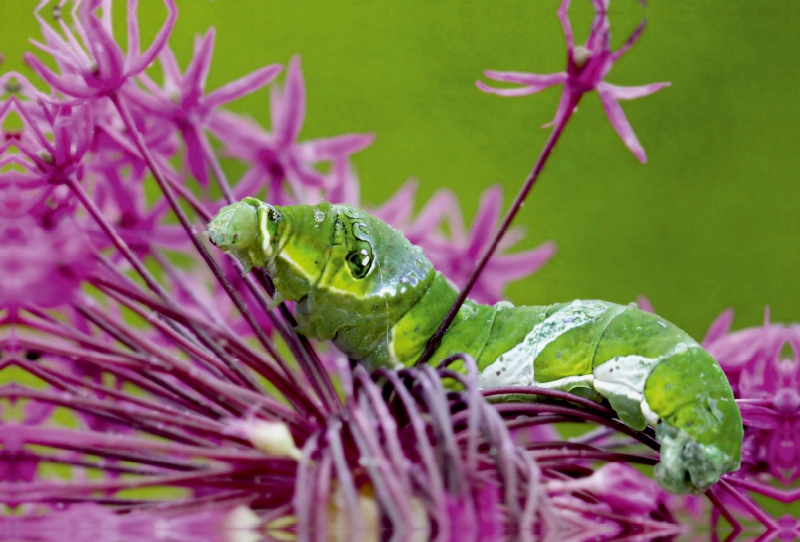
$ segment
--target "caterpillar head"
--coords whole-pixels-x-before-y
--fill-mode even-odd
[[[254,198],[246,198],[241,201],[222,208],[209,224],[207,228],[207,234],[211,243],[227,254],[233,255],[240,260],[247,272],[254,266],[265,266],[271,254],[271,241],[274,237],[278,226],[278,220],[270,220],[270,217],[279,217],[280,215],[275,208]]]
[[[224,252],[239,259],[247,272],[253,267],[261,267],[273,280],[279,299],[297,302],[295,313],[301,333],[324,340],[333,339],[339,348],[353,359],[364,359],[392,327],[427,290],[436,273],[428,259],[399,232],[364,211],[345,205],[321,204],[275,207],[253,198],[247,198],[221,210],[208,226],[208,235],[211,242]]]

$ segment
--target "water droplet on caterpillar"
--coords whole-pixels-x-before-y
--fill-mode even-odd
[[[678,354],[683,354],[687,352],[688,348],[688,346],[684,343],[678,343],[675,347],[675,353]]]
[[[325,213],[321,211],[318,210],[314,212],[314,218],[317,223],[322,222],[325,218]]]

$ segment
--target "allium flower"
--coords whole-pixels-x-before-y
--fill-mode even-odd
[[[605,79],[614,64],[636,43],[644,28],[643,21],[618,51],[610,51],[610,27],[607,11],[610,0],[592,0],[596,13],[589,35],[584,45],[575,45],[568,11],[571,0],[563,0],[558,12],[567,44],[567,71],[545,75],[515,72],[486,71],[485,76],[496,81],[524,85],[517,88],[493,88],[477,80],[476,85],[485,92],[510,97],[529,95],[559,84],[565,85],[554,120],[544,126],[562,125],[575,109],[583,94],[593,90],[597,91],[610,122],[625,144],[642,163],[646,162],[646,155],[623,111],[618,101],[634,99],[649,95],[671,84],[667,82],[631,87],[624,87],[607,83]]]
[[[225,143],[229,153],[248,162],[251,167],[234,189],[237,198],[256,195],[262,188],[267,187],[270,201],[276,205],[304,203],[316,203],[321,190],[331,190],[336,188],[332,182],[336,176],[327,179],[323,174],[314,169],[314,165],[323,161],[332,161],[335,167],[353,153],[361,150],[371,144],[374,139],[373,134],[351,134],[302,142],[297,141],[305,116],[305,85],[300,66],[300,57],[295,55],[290,64],[283,89],[273,88],[271,98],[272,133],[267,133],[252,122],[230,114],[218,114],[211,117],[209,127],[214,134]]]
[[[149,92],[145,93],[135,88],[125,89],[130,97],[151,113],[172,121],[181,133],[186,145],[186,161],[193,175],[204,187],[208,181],[206,158],[213,156],[210,144],[203,130],[211,112],[226,103],[251,93],[269,83],[282,70],[278,64],[269,65],[228,84],[204,96],[206,79],[210,68],[215,33],[212,28],[202,39],[196,38],[194,56],[185,73],[181,74],[174,56],[169,47],[165,47],[159,56],[164,72],[163,88],[159,87],[144,73],[138,78]]]
[[[730,482],[740,488],[762,494],[784,504],[796,499],[797,492],[789,486],[800,478],[800,385],[800,325],[771,324],[767,309],[763,326],[730,332],[734,311],[728,310],[721,314],[711,326],[703,344],[717,359],[729,378],[741,410],[745,426],[742,469],[730,476]],[[737,503],[760,521],[777,525],[777,521],[761,515],[762,511],[751,500]],[[767,481],[777,481],[783,488],[763,483]]]
[[[72,12],[73,18],[77,24],[75,34],[63,20],[59,3],[55,18],[65,37],[61,36],[41,18],[39,11],[50,2],[42,0],[35,11],[46,40],[44,44],[31,40],[34,45],[54,58],[61,72],[58,76],[31,54],[27,53],[25,58],[33,70],[57,91],[66,96],[68,103],[81,103],[93,98],[107,96],[119,90],[133,77],[139,74],[151,64],[165,44],[177,18],[177,9],[173,0],[164,0],[168,13],[166,21],[148,49],[141,54],[138,21],[136,13],[137,1],[128,2],[127,25],[128,54],[124,55],[120,47],[114,40],[111,21],[111,0],[76,0]],[[101,19],[95,14],[102,10]]]

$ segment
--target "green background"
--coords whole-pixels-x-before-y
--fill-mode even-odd
[[[759,324],[768,303],[774,321],[800,321],[800,250],[799,246],[800,152],[798,42],[800,3],[795,0],[653,0],[646,11],[634,0],[614,0],[610,8],[615,48],[645,15],[650,20],[641,41],[611,72],[607,81],[624,86],[671,80],[673,86],[654,95],[622,104],[650,159],[643,166],[627,151],[607,120],[595,93],[585,96],[519,218],[530,234],[520,247],[528,248],[550,238],[558,242],[558,254],[541,272],[508,288],[509,299],[520,304],[541,304],[580,298],[598,298],[625,303],[644,293],[650,297],[658,312],[700,339],[719,312],[730,306],[737,310],[736,328]],[[365,203],[381,203],[411,175],[421,179],[418,209],[438,187],[456,189],[468,220],[474,215],[480,192],[494,182],[504,184],[507,203],[526,176],[549,132],[538,127],[552,118],[560,92],[555,88],[529,97],[511,99],[482,94],[473,84],[485,68],[544,73],[563,70],[566,52],[556,13],[559,0],[508,1],[436,0],[215,0],[179,1],[180,16],[171,44],[183,66],[190,57],[194,34],[216,26],[217,46],[208,85],[212,89],[273,61],[286,64],[294,53],[301,53],[308,91],[308,115],[302,138],[371,131],[377,133],[377,143],[355,157]],[[6,58],[3,70],[20,69],[28,37],[41,37],[31,12],[35,2],[3,0],[0,47]],[[152,36],[163,19],[164,9],[155,0],[143,0],[139,11],[145,37]],[[267,91],[262,91],[232,106],[269,125]],[[573,20],[579,42],[585,37],[592,14],[588,0],[573,0]]]

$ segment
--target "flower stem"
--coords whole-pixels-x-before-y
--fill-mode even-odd
[[[523,184],[491,243],[484,253],[436,332],[428,342],[423,353],[417,361],[417,365],[425,363],[430,359],[439,343],[483,271],[489,260],[495,253],[499,243],[506,233],[509,227],[537,180],[544,166],[566,125],[580,98],[581,94],[570,94],[565,113],[555,126],[543,148],[532,170]]]
[[[144,142],[142,135],[138,130],[127,106],[116,92],[109,96],[120,115],[139,152],[147,164],[162,192],[187,233],[191,241],[223,288],[249,325],[262,345],[268,348],[271,342],[247,308],[243,300],[230,283],[201,240],[180,205],[172,189],[159,168]],[[311,366],[310,382],[328,412],[333,412],[341,408],[341,402],[334,388],[329,376],[320,363],[316,366]]]

